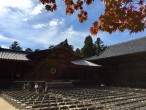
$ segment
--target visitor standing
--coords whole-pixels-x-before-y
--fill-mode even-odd
[[[27,89],[26,88],[26,84],[24,83],[22,87],[23,90]]]
[[[31,84],[28,82],[26,85],[27,90],[30,91],[31,87]]]
[[[48,87],[49,85],[47,81],[45,84],[45,92],[44,90],[45,94],[48,92]]]
[[[35,92],[38,93],[38,84],[36,82],[34,88],[35,88]]]
[[[38,87],[38,93],[41,94],[43,93],[43,89],[42,84],[39,84]]]

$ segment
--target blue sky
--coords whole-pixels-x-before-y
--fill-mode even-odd
[[[95,3],[89,6],[85,6],[85,8],[88,12],[89,13],[89,17],[87,21],[81,25],[78,21],[76,14],[69,16],[66,16],[65,12],[65,8],[63,3],[62,0],[57,0],[58,2],[58,10],[52,13],[48,12],[45,10],[43,5],[37,0],[0,0],[0,46],[4,48],[9,48],[13,41],[18,41],[20,45],[23,49],[24,51],[27,47],[34,49],[32,50],[39,49],[45,49],[49,47],[50,45],[54,45],[59,43],[67,38],[69,43],[69,44],[74,46],[74,48],[79,48],[83,47],[85,37],[89,35],[89,29],[93,22],[98,19],[99,15],[103,13],[104,11],[104,5],[100,0],[96,0]],[[126,31],[122,33],[120,32],[116,32],[112,34],[109,34],[105,32],[100,32],[96,35],[98,36],[93,36],[93,41],[95,41],[97,37],[100,37],[103,41],[105,45],[110,45],[142,37],[146,36],[146,29],[145,31],[138,33],[134,34],[130,34]]]

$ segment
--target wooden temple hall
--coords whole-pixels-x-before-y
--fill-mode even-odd
[[[28,52],[12,50],[8,49],[0,48],[0,89],[5,83],[9,83],[15,81],[52,81],[72,81],[75,85],[86,84],[94,84],[99,85],[103,83],[108,86],[115,86],[138,87],[146,87],[146,37],[142,37],[137,39],[109,46],[104,52],[99,55],[94,56],[87,58],[82,58],[77,55],[71,48],[66,40],[57,45],[45,50],[43,50],[32,52]]]
[[[70,81],[78,83],[82,82],[87,83],[87,82],[91,84],[95,83],[98,77],[98,70],[101,66],[88,61],[83,59],[76,54],[72,49],[67,42],[67,39],[59,44],[48,49],[32,52],[28,52],[13,50],[8,49],[0,48],[0,74],[1,72],[0,79],[0,87],[2,87],[8,83],[19,81],[49,81],[47,82],[56,81]]]
[[[98,56],[92,56],[92,57],[85,59],[87,60],[97,64],[102,65],[101,69],[98,72],[99,76],[100,74],[100,79],[102,83],[103,81],[106,85],[115,86],[134,87],[146,87],[146,37],[142,37],[134,40],[132,40],[125,42],[109,46],[108,47],[105,51]]]

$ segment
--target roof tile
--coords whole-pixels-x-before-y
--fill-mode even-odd
[[[0,59],[14,60],[28,61],[29,59],[25,56],[29,53],[23,51],[19,51],[7,49],[0,48]]]
[[[144,52],[146,52],[146,37],[144,37],[136,39],[121,43],[109,46],[105,51],[98,56],[96,55],[85,59],[88,60],[93,60],[106,58],[118,56],[130,54]]]

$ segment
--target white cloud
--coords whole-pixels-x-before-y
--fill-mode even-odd
[[[21,19],[24,21],[28,21],[28,19],[26,18]]]
[[[31,26],[36,29],[38,29],[46,27],[48,24],[38,24]]]
[[[6,45],[0,45],[2,48],[10,48]]]
[[[77,34],[76,31],[73,30],[73,27],[69,27],[65,32],[62,33],[65,35],[69,35],[70,38],[70,36],[73,37],[71,36]]]
[[[12,16],[16,18],[15,20],[19,19],[16,17],[20,17],[21,16],[22,21],[27,21],[30,16],[34,6],[34,2],[33,4],[32,0],[27,0],[23,1],[19,0],[0,0],[0,17],[3,17],[5,20],[7,16],[11,17],[12,17]],[[15,14],[16,16],[13,15]]]
[[[17,8],[21,10],[25,10],[30,8],[34,5],[33,4],[31,0],[20,1],[22,0],[0,0],[0,7],[8,7]]]
[[[57,24],[55,26],[49,25],[47,25],[47,28],[46,28],[42,30],[42,29],[40,30],[39,28],[42,28],[44,25],[45,24],[34,25],[36,26],[34,27],[39,29],[37,31],[30,33],[30,36],[32,37],[25,39],[28,41],[26,42],[31,42],[31,44],[40,45],[44,47],[44,48],[48,48],[50,44],[51,45],[55,45],[66,39],[68,39],[69,44],[74,45],[75,48],[81,48],[83,45],[85,37],[90,33],[83,32],[79,31],[81,32],[74,30],[74,28],[72,26],[67,28],[67,27],[64,26],[66,25],[65,21],[63,25],[58,25],[59,22],[63,21],[61,20],[63,19],[59,20],[60,19],[56,20],[57,22]],[[54,21],[53,19],[52,21]],[[80,40],[77,40],[78,39]]]
[[[32,27],[36,29],[40,29],[48,26],[49,27],[53,28],[54,27],[61,25],[63,26],[64,22],[64,19],[53,19],[48,22],[50,23],[41,23],[33,25]]]
[[[20,9],[26,9],[31,7],[33,3],[32,2],[31,0],[26,0],[22,2],[23,1],[17,0],[1,0],[0,2],[0,6],[11,7],[16,7]]]
[[[2,17],[0,12],[0,16],[0,26],[0,32],[2,32],[6,33],[6,36],[4,36],[0,34],[0,43],[5,47],[7,46],[4,44],[10,45],[13,41],[17,41],[19,42],[21,47],[26,48],[28,47],[33,48],[37,47],[40,48],[48,48],[49,46],[50,45],[59,43],[67,38],[70,44],[79,46],[82,45],[84,38],[86,35],[86,33],[77,31],[74,30],[73,27],[66,27],[67,21],[66,21],[62,18],[54,18],[54,17],[49,21],[45,21],[48,23],[44,23],[44,19],[42,20],[39,19],[42,17],[38,16],[33,16],[41,13],[42,9],[42,5],[38,4],[39,5],[33,4],[31,0],[26,0],[24,4],[21,0],[10,0],[12,1],[4,0],[0,0],[0,8],[3,16]],[[7,7],[9,7],[16,8],[16,10],[10,10],[12,9]],[[78,38],[83,40],[75,40],[78,39]],[[17,11],[17,10],[18,9],[22,11]],[[26,21],[28,22],[23,22]]]
[[[9,8],[4,7],[0,7],[0,17],[1,17],[7,14],[10,10]]]
[[[62,18],[54,17],[50,16],[53,13],[49,13],[49,16],[45,14],[43,13],[41,14],[45,15],[42,20],[41,17],[36,15],[42,12],[42,10],[43,6],[39,4],[35,4],[30,1],[32,0],[26,0],[31,2],[26,3],[25,8],[20,8],[24,6],[18,6],[20,5],[19,3],[23,1],[19,0],[19,2],[18,2],[14,0],[11,1],[16,2],[17,2],[15,5],[10,3],[6,5],[4,3],[2,6],[7,9],[7,11],[2,13],[6,13],[5,14],[4,16],[0,18],[1,21],[4,21],[2,22],[0,22],[0,32],[3,31],[9,35],[8,37],[0,36],[0,42],[7,42],[7,45],[10,45],[13,41],[17,41],[19,42],[21,47],[26,48],[28,47],[33,48],[37,47],[42,49],[43,48],[48,48],[50,44],[51,45],[54,45],[63,41],[66,39],[68,39],[69,44],[73,45],[76,48],[81,48],[83,45],[85,37],[89,34],[88,32],[78,31],[73,28],[73,26],[68,26],[68,19]],[[12,7],[20,9],[22,11],[12,10],[7,7]],[[44,19],[47,18],[48,16],[48,22],[47,20],[45,21]],[[73,22],[69,22],[70,25]],[[49,20],[50,18],[50,22]]]
[[[59,25],[64,24],[64,19],[58,20],[60,19],[54,19],[50,21],[49,22],[49,26],[55,26]]]
[[[19,10],[20,10],[20,13],[18,14],[21,14],[26,18],[21,20],[26,21],[28,20],[28,17],[33,17],[31,16],[38,15],[40,13],[44,6],[40,3],[36,5],[33,3],[33,0],[27,0],[23,1],[19,0],[0,0],[0,16],[4,16],[9,13],[9,14],[14,13]]]
[[[39,4],[35,7],[34,8],[31,13],[33,15],[37,15],[42,12],[40,11],[45,7],[41,4]]]
[[[74,30],[72,26],[70,27],[63,32],[60,33],[60,36],[64,39],[68,39],[69,43],[75,47],[76,48],[81,48],[82,47],[86,36],[90,34],[87,32],[78,31]]]

